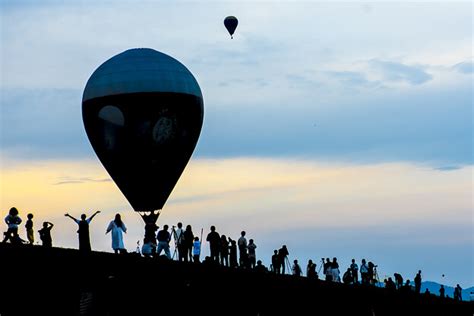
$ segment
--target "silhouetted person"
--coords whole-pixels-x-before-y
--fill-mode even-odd
[[[229,250],[229,255],[230,267],[234,268],[238,267],[237,254],[237,242],[229,237],[228,239],[230,243]]]
[[[394,273],[395,282],[397,289],[401,289],[401,288],[403,285],[403,277],[398,273]]]
[[[27,216],[27,220],[25,225],[27,236],[28,241],[32,246],[34,243],[34,237],[33,222],[32,220],[34,216],[32,215],[34,214],[29,213]]]
[[[367,277],[368,277],[369,284],[375,284],[375,266],[373,262],[369,261],[368,264],[368,273]]]
[[[391,277],[389,277],[385,284],[385,288],[388,290],[396,290],[396,286]]]
[[[337,260],[338,259],[334,257],[332,262],[331,264],[331,268],[332,278],[334,282],[340,282],[340,273],[339,266]]]
[[[225,235],[221,235],[220,255],[220,264],[227,267],[229,266],[229,243],[227,238]]]
[[[159,227],[155,224],[160,214],[159,210],[155,215],[155,212],[153,211],[148,214],[141,215],[145,223],[145,234],[144,239],[151,245],[152,253],[154,254],[156,250],[156,233]]]
[[[414,279],[415,287],[415,292],[419,294],[421,290],[421,285],[422,279],[421,274],[421,270],[419,270]]]
[[[167,258],[171,260],[171,257],[169,243],[171,239],[171,235],[168,231],[168,225],[164,225],[162,230],[159,231],[157,237],[158,242],[157,255],[158,256],[160,255],[162,250],[164,251]]]
[[[266,273],[268,272],[267,268],[263,265],[261,260],[258,260],[255,267],[255,271],[259,273]]]
[[[5,217],[5,223],[6,223],[8,227],[7,232],[4,233],[4,238],[2,242],[10,241],[10,243],[15,244],[21,244],[21,239],[18,234],[18,226],[22,221],[18,214],[19,214],[18,210],[14,207],[13,207],[9,210],[9,214]]]
[[[239,238],[237,242],[239,250],[239,263],[241,267],[246,266],[247,262],[247,241],[245,237],[246,233],[247,232],[243,231],[241,233],[241,237]]]
[[[459,284],[457,284],[454,290],[454,295],[453,293],[454,300],[458,301],[462,301],[462,289]]]
[[[332,265],[329,258],[326,258],[326,262],[324,264],[324,268],[325,280],[327,281],[331,281],[333,280],[332,269]]]
[[[254,268],[256,264],[256,249],[257,247],[253,240],[254,239],[250,239],[247,247],[248,251],[248,265],[250,268]]]
[[[86,219],[86,214],[82,214],[81,216],[81,220],[78,220],[67,213],[64,216],[69,217],[77,223],[79,227],[78,231],[77,231],[79,239],[79,250],[83,252],[90,252],[91,250],[90,238],[89,231],[89,225],[91,221],[100,211],[96,211],[90,218]]]
[[[316,279],[317,277],[316,268],[316,264],[311,260],[309,260],[307,266],[306,274],[308,278]]]
[[[362,262],[360,267],[361,279],[361,283],[364,284],[369,284],[369,269],[366,263],[366,260],[364,259],[362,259]]]
[[[402,292],[406,293],[410,293],[412,290],[411,283],[410,285],[410,280],[407,279],[404,286],[403,286],[401,290],[402,290]]]
[[[445,298],[445,289],[443,285],[442,284],[439,290],[440,296],[441,298]]]
[[[184,230],[182,226],[183,226],[181,222],[177,222],[177,227],[175,230],[173,225],[173,230],[172,230],[175,246],[175,253],[177,250],[178,254],[178,261],[187,261],[185,260],[186,254],[185,243]],[[174,259],[174,254],[173,257]]]
[[[274,250],[274,254],[272,256],[272,265],[273,271],[275,274],[279,274],[281,273],[280,258],[279,260],[278,250]]]
[[[352,271],[349,267],[343,275],[343,277],[342,279],[343,283],[347,284],[351,284],[353,281]]]
[[[43,222],[43,228],[38,231],[40,238],[40,239],[42,242],[43,247],[51,248],[52,247],[52,243],[51,230],[52,229],[54,225],[52,223],[48,222]]]
[[[155,246],[156,246],[152,241],[148,240],[145,238],[143,241],[142,249],[141,252],[143,256],[147,258],[153,256],[153,255],[155,252]]]
[[[185,261],[188,261],[188,258],[191,263],[193,260],[193,256],[192,252],[194,239],[194,235],[193,234],[191,225],[187,225],[185,230],[184,233],[184,243],[186,250],[187,255],[185,257]]]
[[[199,263],[200,261],[201,243],[199,240],[199,237],[195,236],[197,237],[194,237],[193,246],[193,260],[195,263]]]
[[[353,278],[353,283],[356,284],[358,283],[358,266],[354,259],[352,259],[350,267],[352,276]]]
[[[124,252],[125,252],[125,249],[123,239],[123,233],[126,233],[127,229],[125,225],[121,219],[121,215],[120,214],[116,214],[114,220],[110,222],[106,230],[106,234],[110,232],[111,232],[112,238],[112,249],[113,249],[115,253]]]
[[[286,263],[287,257],[289,254],[288,250],[285,244],[279,250],[278,252],[279,262],[281,268],[282,274],[285,274]]]
[[[293,275],[296,276],[301,276],[302,272],[300,265],[298,264],[298,260],[295,259],[294,262],[292,269]]]
[[[424,294],[424,296],[430,296],[431,294],[428,288],[426,288]]]
[[[210,228],[211,232],[207,235],[206,241],[209,242],[210,250],[210,255],[211,259],[215,261],[217,264],[219,261],[219,252],[221,240],[220,239],[220,235],[214,230],[216,230],[215,226],[211,226]]]

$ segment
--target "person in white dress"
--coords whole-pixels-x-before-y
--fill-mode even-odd
[[[116,214],[115,219],[111,221],[107,228],[106,233],[113,232],[111,233],[112,239],[112,247],[116,254],[117,253],[124,251],[125,249],[123,241],[123,233],[126,233],[127,230],[125,224],[122,222],[120,214]]]

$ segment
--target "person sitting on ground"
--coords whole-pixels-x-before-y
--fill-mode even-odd
[[[343,275],[343,279],[342,277],[343,283],[347,284],[351,284],[353,282],[353,278],[351,268],[348,268],[346,272]]]
[[[38,231],[39,235],[40,235],[40,239],[42,242],[43,247],[50,248],[52,247],[52,243],[51,230],[52,229],[54,225],[52,223],[48,222],[43,222],[43,228]]]
[[[141,253],[142,251],[142,255],[146,258],[153,256],[154,252],[155,244],[154,246],[153,242],[145,238],[144,237]]]
[[[266,273],[268,272],[267,268],[263,265],[261,260],[258,260],[255,267],[255,271],[258,273]]]
[[[385,288],[388,290],[396,290],[396,286],[391,277],[389,277],[385,284]]]
[[[298,260],[295,259],[294,262],[292,269],[294,277],[295,276],[301,276],[302,272],[300,265],[298,264]]]
[[[431,294],[428,288],[426,288],[424,294],[426,296],[430,296]]]
[[[17,208],[13,207],[9,210],[9,214],[5,217],[5,223],[6,223],[8,227],[7,232],[4,233],[4,238],[2,242],[4,243],[8,241],[8,240],[13,244],[20,244],[23,242],[22,241],[18,234],[18,229],[19,223],[20,225],[22,221],[18,214],[19,214]]]
[[[27,238],[30,245],[33,245],[34,243],[34,236],[33,223],[32,218],[33,220],[33,214],[29,213],[27,216],[28,221],[27,219],[25,226],[27,234]]]
[[[79,220],[73,217],[68,213],[65,214],[65,216],[70,218],[76,222],[78,224],[79,228],[77,232],[78,233],[79,241],[79,250],[82,252],[86,252],[86,253],[91,251],[90,237],[89,232],[89,225],[92,220],[96,215],[100,213],[100,211],[96,211],[90,218],[87,218],[86,214],[82,214],[81,216],[81,220]]]

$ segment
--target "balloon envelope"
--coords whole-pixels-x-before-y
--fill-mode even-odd
[[[82,111],[85,129],[92,146],[101,162],[114,181],[136,211],[149,211],[161,209],[169,196],[191,156],[199,137],[203,120],[203,97],[197,81],[187,68],[172,57],[151,49],[131,49],[113,57],[101,65],[92,75],[86,85],[83,96]]]
[[[226,28],[231,36],[233,35],[238,24],[238,21],[236,17],[232,16],[229,16],[224,19],[224,24]]]

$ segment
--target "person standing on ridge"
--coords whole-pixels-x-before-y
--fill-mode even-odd
[[[230,244],[229,249],[229,263],[231,268],[236,268],[238,267],[237,254],[237,242],[229,237],[228,236],[228,240]]]
[[[185,230],[184,233],[184,245],[186,250],[185,261],[186,262],[193,262],[193,254],[192,254],[194,238],[194,234],[193,234],[191,225],[187,225]]]
[[[110,222],[106,230],[106,234],[110,232],[111,232],[112,238],[112,248],[116,254],[120,252],[124,252],[125,250],[123,239],[123,234],[121,233],[126,233],[127,229],[125,225],[121,219],[121,215],[120,214],[116,214],[114,220]]]
[[[33,220],[33,215],[34,214],[30,213],[27,216],[28,220],[26,222],[25,226],[27,234],[27,238],[31,246],[32,245],[34,244],[34,236],[33,223],[32,218]]]
[[[51,230],[52,229],[54,225],[52,223],[48,222],[43,222],[43,228],[38,231],[39,235],[42,242],[43,247],[50,248],[52,247],[52,243]]]
[[[442,284],[439,290],[440,296],[441,298],[445,298],[445,289],[443,285]]]
[[[78,224],[79,228],[77,232],[78,233],[79,241],[79,250],[82,252],[90,252],[91,250],[90,238],[89,229],[89,225],[91,221],[96,215],[100,213],[100,211],[96,211],[90,218],[86,219],[87,218],[86,214],[82,214],[81,216],[81,220],[79,220],[73,217],[68,213],[65,214],[65,216],[70,218],[76,222]]]
[[[352,274],[353,280],[353,284],[358,284],[358,266],[354,259],[353,258],[351,262],[350,269]]]
[[[186,255],[185,242],[184,230],[182,227],[182,223],[178,221],[177,225],[177,229],[173,230],[173,235],[178,254],[178,261],[188,261],[186,260],[185,259]]]
[[[421,270],[419,270],[414,279],[415,287],[415,292],[418,294],[420,294],[421,290],[421,285],[422,279],[421,274]]]
[[[254,242],[253,239],[250,239],[247,247],[248,249],[248,267],[253,269],[255,267],[256,263],[256,250],[257,246]]]
[[[239,250],[239,263],[241,267],[246,266],[247,260],[247,241],[245,237],[246,233],[247,232],[243,231],[241,233],[241,237],[239,238],[237,242]]]
[[[206,241],[209,242],[210,250],[210,257],[214,262],[218,263],[219,261],[219,253],[220,245],[221,241],[219,233],[216,232],[216,230],[215,226],[211,226],[210,228],[211,232],[207,235]]]
[[[164,225],[162,230],[159,231],[157,235],[158,242],[157,255],[158,256],[160,256],[162,250],[164,250],[165,254],[168,259],[172,259],[171,258],[169,243],[171,239],[171,235],[168,231],[168,225]]]
[[[288,250],[285,244],[279,249],[278,253],[279,263],[281,268],[282,274],[285,274],[286,267],[286,263],[287,257],[289,254]]]

